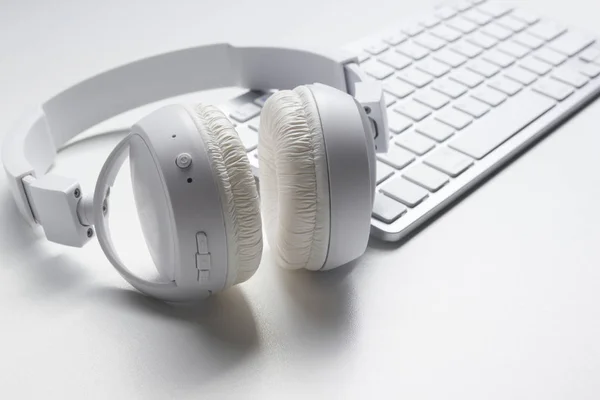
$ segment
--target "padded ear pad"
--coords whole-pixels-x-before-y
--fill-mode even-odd
[[[226,288],[250,278],[258,268],[262,253],[262,231],[258,193],[245,150],[232,124],[220,110],[213,106],[207,105],[199,105],[192,109],[188,109],[206,146],[208,154],[218,187],[223,209],[227,239],[228,257],[228,270],[226,282]]]
[[[266,227],[266,234],[278,264],[285,268],[319,270],[324,266],[328,251],[330,227],[329,179],[326,152],[320,118],[315,100],[309,88],[301,86],[292,91],[286,90],[273,94],[264,105],[261,115],[259,144],[260,186],[261,198]]]

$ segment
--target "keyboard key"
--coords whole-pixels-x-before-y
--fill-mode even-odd
[[[551,77],[565,83],[577,88],[580,88],[587,84],[588,78],[582,74],[572,69],[567,67],[563,67],[552,72]]]
[[[376,183],[379,184],[389,178],[394,174],[395,170],[391,167],[379,161],[377,161],[376,166]]]
[[[495,38],[499,40],[505,40],[512,36],[513,32],[495,23],[491,23],[480,30],[485,34]]]
[[[258,133],[245,126],[237,126],[236,129],[238,135],[247,152],[254,150],[258,144]]]
[[[377,79],[381,80],[386,78],[392,75],[395,71],[394,69],[380,62],[376,61],[371,61],[373,62],[369,62],[363,66],[363,70],[369,75]]]
[[[445,46],[446,42],[428,33],[424,33],[414,38],[414,41],[418,44],[432,51],[436,51]]]
[[[372,56],[368,53],[361,51],[356,56],[358,60],[358,63],[362,63],[370,59],[371,57]]]
[[[440,18],[437,17],[433,15],[429,15],[431,16],[426,17],[420,21],[420,24],[427,28],[431,28],[435,26],[440,24]]]
[[[487,87],[482,87],[471,94],[471,96],[488,104],[495,107],[501,104],[507,97],[505,94],[494,89]]]
[[[230,117],[236,121],[242,123],[247,121],[260,114],[261,108],[255,104],[251,103],[246,103],[236,109],[230,113]]]
[[[489,113],[485,118],[479,120],[464,131],[449,146],[477,159],[481,159],[532,122],[555,106],[555,101],[547,97],[529,90],[525,90]]]
[[[389,48],[388,45],[383,42],[376,42],[369,44],[364,47],[364,50],[372,55],[377,55],[382,53]]]
[[[549,44],[551,48],[570,57],[580,52],[580,51],[594,43],[596,41],[591,37],[580,33],[574,32],[567,32]]]
[[[521,84],[513,80],[508,79],[503,77],[501,77],[489,82],[489,86],[506,94],[512,96],[519,92],[523,86]]]
[[[585,62],[597,62],[598,59],[600,59],[600,49],[596,48],[597,47],[593,47],[585,50],[579,55],[579,59],[580,59]]]
[[[600,66],[596,64],[588,63],[590,64],[584,64],[579,66],[579,71],[585,75],[591,78],[594,78],[600,75]]]
[[[477,24],[462,17],[458,16],[445,22],[448,26],[461,32],[465,35],[474,31],[478,28]]]
[[[475,60],[468,64],[467,68],[487,78],[489,78],[497,74],[501,69],[495,65],[488,62],[484,60]]]
[[[390,79],[385,82],[383,86],[383,90],[399,98],[403,98],[411,94],[415,90],[413,86],[398,79]]]
[[[516,81],[524,85],[529,85],[537,79],[537,75],[518,66],[514,66],[513,68],[507,70],[504,74],[506,77]]]
[[[539,81],[533,86],[533,90],[540,93],[548,96],[558,101],[562,101],[571,95],[574,91],[573,87],[569,85],[565,84],[553,79],[544,79],[543,81]]]
[[[438,25],[438,26],[430,30],[430,33],[437,37],[438,37],[448,42],[453,42],[459,39],[463,35],[459,31],[444,25]]]
[[[546,62],[555,66],[562,64],[567,58],[567,56],[550,49],[546,47],[541,49],[534,53],[534,57]]]
[[[498,2],[499,3],[485,3],[478,7],[477,9],[483,13],[491,16],[495,18],[498,18],[512,11],[512,7]]]
[[[401,135],[396,139],[395,144],[404,148],[418,155],[422,155],[426,153],[435,147],[435,142],[417,133],[413,132],[408,132]]]
[[[465,63],[468,59],[464,56],[456,52],[450,50],[446,48],[441,50],[433,55],[435,59],[455,68]]]
[[[493,17],[489,15],[483,13],[475,9],[472,9],[467,11],[463,13],[463,17],[470,21],[471,21],[478,24],[479,25],[485,25],[492,21]]]
[[[412,59],[409,58],[397,52],[393,51],[389,51],[379,56],[378,60],[383,63],[395,69],[400,70],[406,67],[412,63]]]
[[[517,19],[510,15],[506,15],[495,22],[501,26],[514,32],[520,32],[527,28],[528,24],[518,19]]]
[[[409,168],[403,173],[403,177],[410,181],[423,187],[431,192],[436,192],[447,183],[449,182],[448,176],[424,164],[420,163]]]
[[[253,101],[257,106],[262,107],[264,106],[264,104],[266,101],[273,93],[266,93],[257,98]]]
[[[424,161],[428,165],[441,171],[453,177],[456,177],[473,165],[473,160],[467,156],[449,148],[445,147],[441,147],[430,154]]]
[[[497,50],[510,55],[517,58],[522,58],[528,54],[532,51],[527,47],[517,43],[517,42],[512,41],[511,41],[501,43],[497,46]]]
[[[461,41],[450,47],[451,50],[469,58],[473,58],[481,54],[483,50],[479,47],[472,44],[466,41]]]
[[[430,107],[437,110],[448,104],[450,98],[436,91],[432,90],[423,90],[416,93],[413,97],[413,99]]]
[[[373,212],[372,210],[373,217],[385,223],[390,224],[406,213],[407,209],[404,205],[378,192],[375,195],[373,206]]]
[[[437,78],[441,77],[450,71],[450,67],[444,64],[430,58],[425,60],[424,60],[417,64],[418,69],[427,73]]]
[[[401,31],[407,35],[412,37],[417,35],[423,32],[424,28],[418,24],[412,24],[404,26],[401,30]]]
[[[406,42],[396,47],[396,51],[415,60],[419,60],[425,57],[429,54],[429,51],[424,47],[412,42]]]
[[[487,104],[475,99],[472,97],[465,97],[465,98],[458,100],[454,105],[455,108],[468,114],[476,118],[478,118],[482,116],[488,112],[490,108]]]
[[[528,31],[530,34],[535,36],[546,41],[549,41],[554,39],[565,32],[567,29],[553,22],[547,21],[542,21],[531,27]]]
[[[410,152],[398,146],[390,146],[388,153],[382,154],[378,154],[377,158],[381,161],[397,169],[401,169],[411,163],[415,160],[415,156]]]
[[[416,206],[428,197],[428,192],[419,186],[399,176],[394,179],[390,180],[387,184],[382,187],[381,191],[385,194],[411,208]]]
[[[429,120],[417,126],[416,131],[438,142],[442,142],[446,140],[456,132],[449,126],[435,120]]]
[[[425,86],[432,81],[431,76],[414,68],[410,67],[399,72],[397,78],[409,83],[419,88]]]
[[[551,71],[552,67],[551,65],[547,63],[532,57],[527,57],[521,61],[520,66],[526,69],[539,75],[544,75]]]
[[[399,104],[394,107],[394,111],[395,111],[411,118],[416,121],[420,121],[426,117],[431,114],[430,109],[422,105],[417,102],[411,100],[411,101],[406,102]]]
[[[384,98],[385,106],[388,107],[395,103],[397,101],[395,97],[386,92],[384,92]]]
[[[512,12],[511,16],[514,18],[518,19],[530,25],[535,23],[539,21],[539,17],[524,10],[519,9]]]
[[[395,113],[388,113],[388,126],[390,131],[394,133],[398,134],[409,128],[413,123],[413,121],[399,114]]]
[[[407,36],[405,34],[398,32],[393,32],[395,33],[390,33],[386,35],[382,38],[384,42],[385,42],[390,45],[395,46],[407,40]]]
[[[467,39],[469,42],[480,47],[484,49],[490,49],[498,43],[498,40],[492,37],[493,36],[486,35],[480,32],[475,32],[474,34],[470,35]]]
[[[253,130],[257,132],[259,131],[260,125],[260,116],[257,116],[248,122],[248,126]]]
[[[467,92],[467,88],[462,85],[447,79],[443,79],[435,81],[432,87],[436,90],[453,98],[457,98],[461,96]]]
[[[435,117],[436,119],[458,130],[460,130],[464,128],[471,123],[472,117],[467,114],[462,112],[455,109],[447,109],[439,113]]]
[[[449,19],[457,15],[457,11],[451,7],[449,6],[444,6],[437,8],[435,11],[435,15],[440,18],[443,19]]]
[[[516,59],[512,56],[497,50],[492,50],[485,54],[484,53],[483,59],[492,63],[502,68],[506,68],[514,63]]]
[[[522,45],[531,49],[537,49],[544,45],[544,41],[541,39],[529,34],[525,32],[525,33],[518,35],[513,38],[514,41]]]
[[[465,69],[461,69],[454,72],[450,75],[450,79],[454,80],[470,88],[474,88],[480,84],[485,80],[481,76],[475,73]]]
[[[464,1],[460,1],[455,4],[454,3],[454,8],[461,12],[465,11],[469,9],[473,6],[469,1],[463,0]]]

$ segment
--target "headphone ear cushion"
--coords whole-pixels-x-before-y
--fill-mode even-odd
[[[221,199],[227,237],[228,259],[228,269],[226,283],[226,288],[251,278],[259,266],[263,248],[262,239],[262,230],[260,214],[260,206],[257,189],[245,149],[234,127],[227,117],[217,107],[201,104],[188,111],[192,117],[205,144],[219,191]]]
[[[273,94],[264,105],[261,115],[259,145],[260,187],[262,207],[266,226],[266,234],[278,264],[285,268],[319,270],[324,266],[328,251],[330,227],[329,179],[326,152],[321,124],[316,102],[309,88],[302,86],[291,91],[285,90]]]

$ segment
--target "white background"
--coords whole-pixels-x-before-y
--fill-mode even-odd
[[[195,307],[176,307],[150,300],[133,291],[113,270],[94,241],[81,250],[44,243],[39,233],[31,232],[17,214],[3,176],[0,180],[0,398],[13,398],[293,398],[504,399],[599,399],[600,393],[600,180],[599,176],[600,104],[594,103],[400,247],[373,241],[364,257],[343,270],[320,274],[284,272],[271,263],[267,249],[260,271],[248,282]],[[258,0],[244,2],[168,1],[3,1],[0,7],[0,131],[2,136],[27,105],[39,103],[67,86],[103,70],[155,53],[216,41],[229,41],[239,44],[267,44],[339,46],[395,22],[401,16],[428,10],[432,2],[392,0],[304,1]],[[106,153],[118,137],[114,135],[85,142],[66,151],[56,169],[81,178],[85,190],[90,188]],[[600,8],[596,0],[534,1],[525,5],[552,17],[599,33]],[[129,261],[145,264],[146,251],[140,238],[126,229],[135,218],[126,188],[113,194],[112,213],[124,229],[116,235]],[[230,91],[203,95],[216,102],[229,97]]]

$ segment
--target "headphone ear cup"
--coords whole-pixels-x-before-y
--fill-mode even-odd
[[[329,180],[326,152],[320,118],[315,100],[309,88],[302,86],[291,91],[285,90],[273,94],[266,102],[261,113],[259,146],[260,187],[262,208],[266,226],[266,234],[278,264],[284,268],[318,270],[324,266],[328,251],[330,228]]]
[[[201,104],[188,111],[192,117],[205,144],[219,191],[225,223],[225,229],[227,237],[228,259],[228,269],[226,283],[227,287],[243,282],[251,277],[259,267],[263,247],[262,240],[262,230],[260,214],[260,204],[257,189],[245,149],[234,127],[227,117],[217,107]]]

